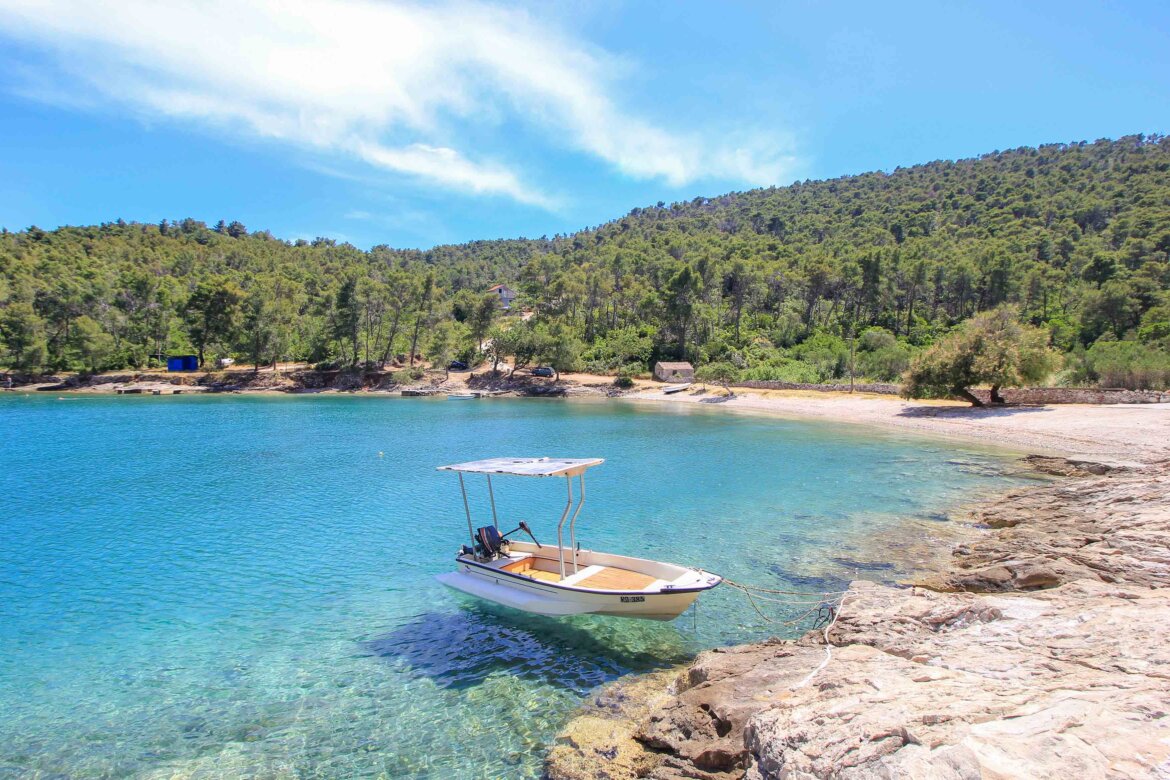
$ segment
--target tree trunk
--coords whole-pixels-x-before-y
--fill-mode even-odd
[[[414,367],[415,353],[422,321],[422,315],[420,314],[416,320],[414,331],[412,337],[409,359],[409,366]]]
[[[970,402],[973,407],[984,407],[985,405],[980,399],[970,392],[967,388],[961,387],[952,388],[952,394]]]
[[[1006,402],[1004,398],[1000,395],[999,391],[1000,385],[993,385],[990,390],[990,399],[993,404],[1005,404]]]
[[[385,351],[382,357],[382,368],[389,361],[393,351],[394,341],[397,335],[401,313],[397,311],[392,322]]]

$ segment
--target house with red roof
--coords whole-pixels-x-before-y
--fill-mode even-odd
[[[490,288],[488,292],[496,294],[500,300],[501,306],[504,310],[509,310],[513,301],[517,296],[516,292],[505,284],[497,284]]]

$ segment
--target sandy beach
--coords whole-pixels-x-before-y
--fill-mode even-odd
[[[731,411],[875,426],[996,445],[1025,452],[1120,465],[1140,465],[1170,458],[1170,404],[1055,405],[973,409],[966,403],[906,401],[890,396],[860,394],[746,390],[737,388],[732,399],[721,389],[703,393],[663,394],[660,390],[644,387],[627,397],[641,402],[695,404]]]

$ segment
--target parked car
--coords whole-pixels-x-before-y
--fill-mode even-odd
[[[448,366],[449,370],[460,371],[464,371],[468,370],[468,366],[465,362],[457,360],[453,360]]]
[[[534,368],[531,372],[533,376],[550,378],[555,376],[555,372],[553,368],[544,366],[539,366]]]

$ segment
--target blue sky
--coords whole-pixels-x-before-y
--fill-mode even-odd
[[[606,222],[637,206],[971,155],[1024,145],[1170,131],[1170,3],[1144,3],[661,3],[608,0],[557,4],[413,3],[346,0],[0,0],[0,225],[9,229],[159,218],[235,219],[285,238],[329,236],[357,244],[421,247],[480,238],[552,235]]]

